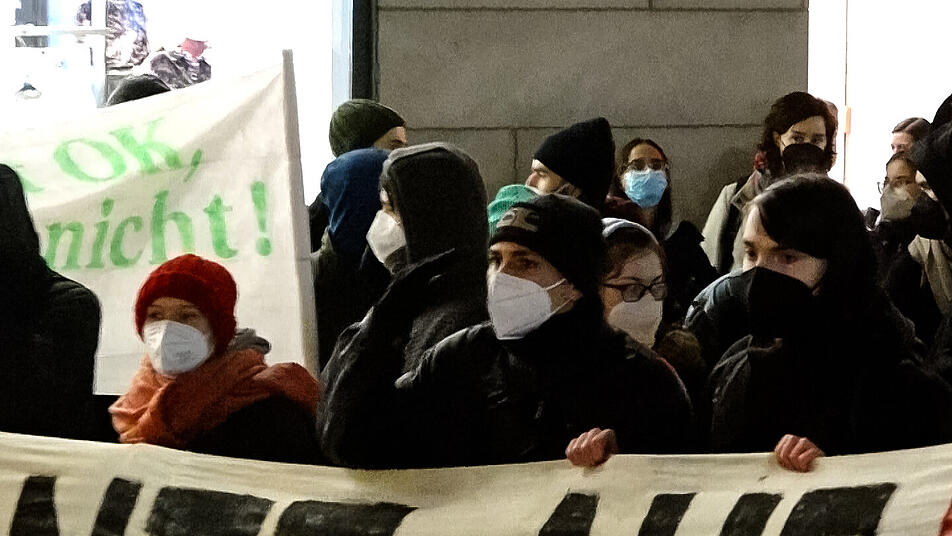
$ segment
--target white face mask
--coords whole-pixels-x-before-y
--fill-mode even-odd
[[[563,279],[548,287],[543,287],[531,281],[500,272],[491,279],[488,291],[488,308],[493,327],[498,339],[503,340],[520,339],[536,329],[570,302],[566,301],[554,310],[548,291],[564,283]]]
[[[393,216],[386,212],[380,209],[377,213],[370,227],[366,236],[367,242],[375,256],[382,264],[386,265],[386,261],[393,253],[406,246],[406,239],[404,231],[401,225],[397,222]]]
[[[904,219],[909,217],[916,203],[916,199],[911,196],[905,188],[896,188],[887,185],[883,190],[881,197],[882,218],[885,220],[896,221]]]
[[[170,376],[197,369],[211,355],[212,349],[207,337],[199,330],[191,326],[172,321],[153,321],[144,326],[143,334],[148,356],[154,369],[160,374]]]
[[[611,326],[624,332],[633,339],[650,348],[654,347],[657,331],[662,319],[663,301],[654,299],[650,294],[646,295],[636,302],[622,302],[613,307],[609,313],[608,322]]]

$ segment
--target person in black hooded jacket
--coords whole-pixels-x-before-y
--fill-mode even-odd
[[[779,182],[754,199],[744,227],[745,269],[750,273],[747,300],[750,335],[734,345],[715,367],[710,377],[711,397],[710,441],[714,452],[747,452],[774,449],[781,466],[807,472],[816,456],[864,453],[934,445],[952,440],[952,388],[925,366],[915,344],[910,343],[905,325],[877,283],[875,256],[867,238],[863,218],[845,187],[825,177],[806,175]]]
[[[414,366],[426,349],[458,330],[486,319],[485,249],[488,238],[485,188],[476,163],[460,149],[448,144],[432,143],[392,151],[384,164],[380,178],[380,196],[382,204],[367,232],[366,240],[372,253],[394,274],[406,266],[448,251],[454,251],[454,262],[438,274],[439,278],[430,285],[420,309],[410,320],[409,331],[391,342],[402,348],[406,371]],[[366,322],[349,327],[340,337],[334,355],[348,351],[348,342],[367,326]]]
[[[595,465],[614,453],[669,453],[690,451],[691,409],[685,390],[671,367],[645,346],[610,328],[604,320],[599,292],[604,246],[599,215],[594,209],[563,195],[546,195],[514,206],[499,222],[490,250],[488,306],[491,320],[456,333],[427,351],[415,366],[404,374],[402,355],[391,341],[404,335],[423,303],[435,275],[454,262],[454,253],[446,253],[409,266],[397,276],[385,295],[364,320],[359,331],[324,370],[325,395],[319,405],[318,432],[324,453],[333,463],[363,468],[426,467],[528,462],[568,456],[575,464]]]
[[[90,432],[94,366],[101,317],[99,303],[93,292],[49,269],[40,254],[40,246],[19,178],[9,167],[0,164],[0,303],[0,357],[4,371],[0,378],[0,431],[72,438],[87,438]]]

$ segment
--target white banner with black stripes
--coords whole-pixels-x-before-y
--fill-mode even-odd
[[[598,469],[578,469],[563,461],[518,465],[402,471],[354,471],[335,468],[267,463],[199,455],[146,445],[114,445],[0,433],[0,525],[12,536],[106,535],[198,536],[413,535],[561,535],[668,535],[783,536],[856,535],[935,536],[952,499],[952,445],[890,453],[821,459],[812,474],[798,474],[781,469],[768,454],[704,456],[617,456]]]

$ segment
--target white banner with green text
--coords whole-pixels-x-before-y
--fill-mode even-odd
[[[103,315],[96,371],[97,393],[124,393],[144,353],[133,324],[133,306],[137,291],[149,273],[166,260],[189,251],[220,263],[233,274],[239,289],[238,326],[251,327],[273,344],[269,360],[313,364],[315,343],[312,282],[308,260],[307,217],[302,187],[295,93],[290,53],[286,51],[283,63],[239,79],[213,81],[48,124],[6,125],[0,131],[0,161],[16,170],[23,183],[47,263],[58,272],[89,287],[100,299]]]

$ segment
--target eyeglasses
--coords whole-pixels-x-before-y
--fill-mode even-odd
[[[889,185],[889,183],[888,179],[884,179],[883,181],[875,183],[877,184],[877,187],[878,191],[881,195],[883,192],[885,187]]]
[[[890,181],[887,179],[883,179],[885,180],[877,183],[877,188],[879,193],[882,194],[884,190],[888,185],[894,188],[901,188],[913,184],[913,182],[901,182],[894,184],[894,181]],[[931,188],[925,183],[918,183],[921,189],[926,190]]]
[[[663,281],[657,280],[649,285],[638,282],[623,285],[608,283],[603,283],[603,286],[616,289],[621,291],[623,301],[628,302],[636,302],[642,299],[646,293],[650,293],[654,299],[659,301],[664,299],[667,295],[667,284]]]
[[[632,169],[638,171],[643,171],[649,168],[653,170],[668,170],[668,165],[666,161],[659,159],[652,159],[640,158],[631,161],[625,166],[625,170],[628,170]]]

